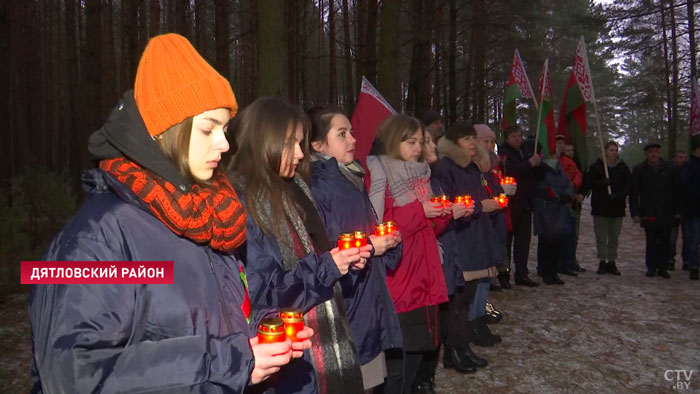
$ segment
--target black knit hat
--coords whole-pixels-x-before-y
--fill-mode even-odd
[[[644,151],[646,151],[652,148],[661,148],[661,145],[657,142],[648,142],[644,147]]]
[[[425,126],[427,126],[434,122],[439,120],[443,120],[443,119],[442,115],[438,112],[433,110],[428,110],[423,114],[422,121]]]

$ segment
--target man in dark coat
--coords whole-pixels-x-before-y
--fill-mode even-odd
[[[591,204],[596,242],[597,256],[600,261],[597,273],[602,274],[610,273],[616,275],[621,275],[615,264],[617,257],[618,241],[626,208],[626,199],[629,192],[629,188],[631,173],[629,168],[623,160],[618,157],[619,145],[613,141],[609,141],[604,146],[609,178],[605,174],[603,159],[599,159],[591,165],[585,177],[581,192],[585,195],[591,192]]]
[[[652,277],[657,274],[664,278],[670,278],[667,267],[669,252],[671,226],[680,215],[680,208],[678,188],[678,174],[669,162],[662,160],[660,156],[660,143],[649,143],[644,148],[646,160],[633,168],[630,196],[630,211],[635,223],[640,223],[645,230],[646,238],[646,255],[647,277]]]
[[[690,280],[699,280],[699,252],[698,245],[700,242],[700,135],[694,135],[691,139],[691,154],[687,163],[681,168],[680,177],[682,194],[684,197],[683,225],[684,239],[683,245],[684,251],[683,255],[688,258],[688,268],[690,272]]]
[[[512,224],[512,232],[509,236],[508,251],[509,254],[511,244],[515,269],[515,284],[535,287],[540,284],[532,280],[528,277],[529,271],[527,265],[531,237],[532,215],[531,205],[536,183],[536,175],[539,169],[540,157],[531,153],[523,143],[522,130],[516,125],[506,129],[504,133],[505,142],[499,150],[499,154],[502,158],[503,173],[507,176],[513,177],[518,185],[516,194],[509,199],[509,206]],[[502,274],[498,276],[503,283],[509,281],[509,273]]]
[[[679,228],[682,232],[682,240],[685,244],[689,231],[683,229],[682,220],[677,220],[671,228],[670,242],[670,253],[668,265],[668,271],[675,271],[675,263],[677,251],[677,243],[679,232]],[[677,171],[681,171],[681,169],[688,160],[688,157],[687,153],[681,150],[677,150],[671,161]],[[682,253],[683,268],[687,270],[687,257],[685,253]],[[681,249],[684,250],[683,243]]]

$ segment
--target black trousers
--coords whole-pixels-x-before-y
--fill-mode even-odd
[[[515,268],[515,276],[521,276],[528,275],[529,271],[527,266],[530,247],[530,242],[532,234],[532,211],[526,208],[513,205],[510,212],[511,213],[512,231],[508,236],[508,252],[510,253],[512,248],[513,261]]]
[[[558,272],[559,263],[562,258],[564,249],[567,245],[565,241],[568,239],[564,237],[555,237],[540,235],[538,237],[537,253],[538,269],[539,271],[540,269],[543,275],[551,275]]]
[[[668,257],[670,254],[670,238],[671,228],[668,226],[650,226],[648,225],[644,227],[646,236],[646,263],[647,271],[654,273],[659,269],[665,269],[668,265]]]

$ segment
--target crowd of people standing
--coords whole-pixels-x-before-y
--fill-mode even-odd
[[[99,166],[84,173],[87,201],[53,240],[43,258],[60,261],[175,261],[173,285],[36,285],[29,299],[33,349],[33,392],[119,392],[433,393],[441,347],[443,367],[467,374],[489,366],[471,347],[494,347],[504,340],[491,329],[503,316],[488,300],[491,291],[511,288],[511,260],[515,285],[537,287],[540,283],[530,276],[528,259],[532,230],[538,238],[537,271],[546,285],[564,285],[560,274],[575,276],[585,271],[575,257],[582,198],[590,193],[600,273],[621,275],[616,266],[617,244],[629,194],[631,215],[646,228],[648,276],[668,277],[672,229],[679,222],[683,233],[683,258],[693,280],[698,276],[698,238],[700,234],[700,140],[694,138],[689,161],[679,168],[659,159],[657,144],[646,145],[647,160],[631,171],[619,157],[616,142],[605,144],[605,155],[582,175],[572,159],[573,147],[561,136],[556,154],[542,158],[517,125],[504,130],[504,143],[496,149],[496,134],[485,124],[454,123],[445,128],[440,114],[431,110],[420,119],[404,114],[391,115],[379,125],[371,152],[364,164],[356,160],[352,126],[343,111],[330,105],[305,111],[281,98],[260,97],[239,113],[232,88],[181,35],[169,34],[152,38],[141,57],[133,91],[126,92],[101,129],[90,136],[89,151]],[[306,327],[294,342],[260,343],[254,333],[259,321],[289,307],[302,309]],[[368,245],[341,249],[334,242],[348,230],[367,233]],[[388,234],[374,234],[376,224],[394,222],[398,230]],[[231,162],[223,169],[222,155],[235,145]]]

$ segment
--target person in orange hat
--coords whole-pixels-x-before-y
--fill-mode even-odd
[[[297,334],[303,341],[260,344],[251,329],[263,318],[275,315],[276,311],[252,306],[248,295],[245,271],[236,251],[246,239],[246,213],[219,164],[229,145],[226,136],[228,122],[237,112],[236,98],[227,80],[215,71],[181,35],[167,34],[152,38],[141,57],[133,90],[125,93],[101,129],[91,135],[88,150],[99,165],[81,176],[89,196],[78,212],[54,238],[44,256],[44,261],[174,261],[173,283],[169,285],[139,284],[50,284],[33,286],[28,302],[33,344],[32,392],[196,392],[219,393],[242,392],[248,386],[265,380],[310,347],[311,328]]]

